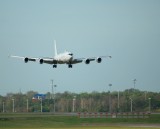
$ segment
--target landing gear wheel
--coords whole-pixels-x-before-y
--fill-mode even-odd
[[[54,63],[53,68],[57,68],[57,64],[56,66]]]
[[[72,68],[72,65],[70,64],[69,63],[68,68]]]

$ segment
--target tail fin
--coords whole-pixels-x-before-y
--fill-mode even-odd
[[[56,44],[56,40],[54,40],[54,44],[55,50],[55,56],[57,56],[57,51]]]

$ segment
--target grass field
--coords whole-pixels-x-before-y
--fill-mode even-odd
[[[104,127],[98,126],[100,127],[65,127],[61,128],[63,127],[56,128],[52,127],[54,128],[44,128],[46,127],[43,128],[41,129],[149,129],[154,129],[155,127],[113,127],[107,126],[109,127]],[[12,127],[13,128],[0,128],[3,129],[18,129],[20,128],[16,128]],[[22,128],[25,129],[36,129],[34,128]],[[40,129],[42,128],[40,128],[38,126],[37,129],[39,129]],[[156,129],[160,129],[160,128],[157,128],[156,126]]]
[[[20,129],[18,128],[25,129],[40,129],[38,128],[47,129],[92,129],[109,129],[107,128],[114,129],[128,129],[132,127],[132,129],[144,128],[151,129],[155,128],[155,127],[160,129],[160,115],[153,115],[149,118],[144,119],[140,118],[142,119],[129,118],[131,119],[121,118],[116,119],[108,118],[79,118],[75,116],[58,116],[48,115],[24,114],[0,114],[0,129]],[[156,126],[153,125],[158,125]]]

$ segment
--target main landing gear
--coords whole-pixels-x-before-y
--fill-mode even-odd
[[[70,64],[69,63],[68,68],[72,68],[72,64]],[[55,64],[54,63],[53,68],[57,68],[57,65]]]
[[[53,68],[57,68],[57,65],[55,64],[54,63]]]
[[[72,68],[72,65],[70,64],[69,63],[68,68]]]

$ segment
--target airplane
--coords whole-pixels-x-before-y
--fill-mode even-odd
[[[50,58],[35,58],[29,57],[17,56],[11,55],[10,57],[16,58],[23,59],[25,63],[28,63],[30,61],[34,62],[38,61],[41,65],[42,64],[44,63],[53,65],[53,68],[57,68],[57,64],[67,64],[68,66],[68,68],[72,68],[72,66],[73,64],[82,63],[84,60],[85,64],[90,64],[91,61],[97,61],[95,62],[100,63],[102,62],[102,58],[113,58],[110,56],[101,56],[97,57],[85,58],[77,58],[77,59],[73,57],[73,53],[71,52],[66,51],[63,53],[58,54],[57,52],[56,41],[55,39],[54,41],[55,56]]]

